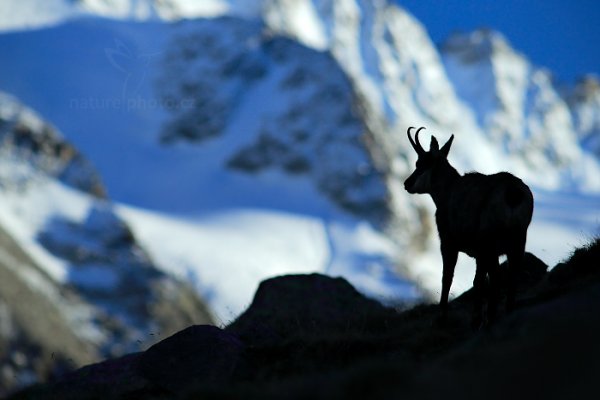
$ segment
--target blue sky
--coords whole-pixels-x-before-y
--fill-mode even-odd
[[[502,32],[514,48],[527,56],[534,64],[548,68],[559,82],[566,83],[574,82],[580,76],[587,73],[600,74],[600,0],[474,0],[395,0],[425,25],[435,43],[440,43],[453,31],[470,31],[479,27],[488,27]]]

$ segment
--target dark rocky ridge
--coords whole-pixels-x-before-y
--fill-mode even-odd
[[[262,283],[250,308],[225,329],[208,326],[192,326],[140,353],[86,367],[46,385],[38,385],[15,395],[11,399],[54,399],[138,398],[151,399],[242,398],[246,399],[293,398],[462,398],[592,398],[599,392],[595,381],[600,370],[600,347],[596,344],[600,331],[600,240],[578,251],[567,261],[547,273],[545,264],[529,254],[519,290],[517,310],[509,315],[503,313],[491,328],[475,332],[470,327],[471,296],[469,292],[451,302],[449,319],[444,325],[438,322],[436,305],[421,305],[403,312],[384,307],[358,294],[346,281],[315,274],[273,278]]]

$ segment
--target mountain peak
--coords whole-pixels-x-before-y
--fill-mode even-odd
[[[580,102],[585,101],[589,101],[599,96],[600,96],[600,76],[593,74],[589,74],[580,78],[571,92],[569,97],[569,101]]]

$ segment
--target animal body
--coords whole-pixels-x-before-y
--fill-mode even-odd
[[[525,250],[527,230],[532,218],[534,203],[532,194],[528,186],[512,174],[505,172],[489,175],[474,172],[461,175],[450,164],[447,159],[454,135],[440,148],[436,138],[432,136],[429,151],[425,151],[421,145],[418,136],[423,127],[416,131],[414,141],[411,135],[412,126],[407,132],[408,138],[418,157],[415,171],[404,181],[405,189],[410,193],[430,194],[436,206],[436,221],[440,239],[443,264],[442,289],[440,303],[443,318],[447,315],[448,298],[459,251],[465,253],[476,260],[476,273],[474,281],[475,305],[473,323],[479,326],[484,322],[483,307],[483,297],[488,294],[488,304],[487,321],[492,321],[496,315],[498,302],[499,288],[498,272],[500,255],[506,255],[508,262],[507,310],[511,310],[514,306],[517,275],[520,270]]]

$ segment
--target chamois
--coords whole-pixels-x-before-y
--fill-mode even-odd
[[[473,283],[475,295],[475,305],[473,324],[479,326],[485,322],[483,315],[483,296],[488,295],[488,323],[494,319],[497,311],[499,289],[498,274],[500,255],[507,255],[509,273],[506,308],[510,311],[514,307],[517,276],[524,256],[527,232],[533,213],[533,196],[528,186],[521,180],[510,173],[504,172],[488,175],[475,172],[460,175],[447,159],[454,135],[440,148],[436,138],[432,136],[429,151],[425,151],[419,141],[419,133],[424,127],[418,129],[413,140],[410,127],[407,131],[408,138],[417,155],[416,169],[404,182],[405,189],[412,194],[430,194],[436,206],[436,222],[440,239],[443,264],[442,289],[440,303],[442,319],[447,315],[449,293],[459,252],[463,252],[476,259],[476,275]],[[489,290],[486,282],[489,275]]]

